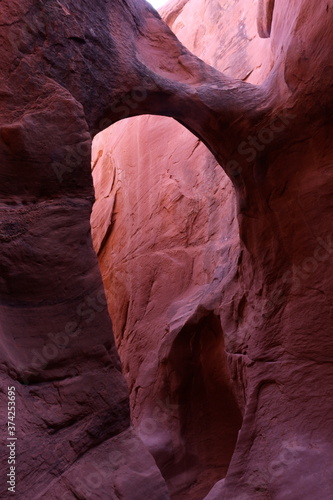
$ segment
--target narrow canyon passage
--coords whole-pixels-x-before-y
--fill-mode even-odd
[[[3,499],[15,491],[18,500],[144,500],[168,500],[171,496],[192,500],[240,500],[331,499],[333,495],[332,358],[332,254],[333,128],[332,71],[333,2],[270,0],[177,0],[166,5],[160,15],[144,0],[96,0],[93,11],[87,0],[2,1],[0,7],[1,70],[0,81],[0,308],[1,432],[2,440],[0,494]],[[100,131],[108,135],[112,124],[113,150],[102,145]],[[16,426],[8,425],[9,407],[16,400]],[[92,138],[96,205],[91,169]],[[11,440],[11,455],[7,455],[6,441]]]
[[[175,494],[173,498],[203,498],[217,481],[225,477],[234,451],[242,420],[241,412],[232,390],[232,383],[227,364],[220,318],[211,313],[203,317],[198,323],[185,325],[173,343],[169,358],[165,362],[165,394],[169,394],[174,405],[178,406],[180,435],[182,439],[183,450],[179,450],[174,459],[174,465],[160,467],[168,485],[168,477],[171,477],[169,488],[172,494],[178,481],[186,477],[188,484],[184,482],[183,494]],[[175,481],[172,476],[176,476]]]
[[[129,388],[133,422],[138,434],[154,457],[166,481],[173,499],[193,498],[202,499],[217,481],[226,475],[241,423],[241,412],[233,394],[220,320],[213,307],[220,302],[219,282],[236,268],[239,243],[234,192],[231,183],[207,148],[190,132],[169,118],[145,116],[121,121],[95,137],[93,144],[93,175],[96,199],[91,218],[92,234],[106,291],[116,342]]]
[[[306,113],[302,111],[303,94],[291,97],[289,104],[268,115],[260,127],[241,137],[232,160],[225,165],[236,185],[237,203],[229,185],[215,173],[210,185],[202,171],[208,172],[213,159],[189,136],[187,149],[181,142],[184,133],[179,127],[167,128],[159,117],[138,118],[136,124],[123,122],[114,137],[106,135],[94,152],[111,150],[110,171],[127,171],[119,183],[113,179],[112,200],[116,207],[111,228],[109,214],[104,217],[111,204],[97,191],[96,218],[92,218],[94,238],[116,332],[121,332],[117,340],[131,394],[133,414],[142,438],[162,468],[170,454],[170,432],[177,424],[166,415],[174,413],[191,450],[199,394],[206,403],[209,420],[209,402],[192,379],[190,366],[181,356],[188,344],[177,343],[186,319],[199,314],[197,310],[219,311],[219,322],[226,340],[227,362],[237,405],[245,417],[226,481],[218,483],[207,499],[228,499],[237,494],[241,498],[283,498],[301,493],[311,500],[317,494],[311,485],[321,478],[321,496],[330,499],[331,430],[322,430],[321,417],[330,413],[330,401],[314,416],[315,399],[325,400],[325,389],[318,384],[322,377],[332,379],[329,361],[332,344],[330,300],[324,297],[332,285],[324,270],[331,265],[331,235],[328,225],[330,208],[331,178],[328,166],[331,162],[329,120],[315,111],[325,92],[316,93],[318,104],[309,102]],[[232,71],[258,82],[269,72],[272,49],[278,54],[276,41],[265,38],[266,50],[254,53],[265,60],[256,61],[253,50],[260,39],[250,37],[244,43],[244,35],[256,18],[248,5],[246,24],[231,33],[229,49],[227,25],[222,24],[224,54],[204,44],[210,30],[197,26],[201,38],[186,24],[190,11],[182,11],[175,17],[166,9],[163,15],[191,48],[224,70],[232,60]],[[192,402],[194,409],[173,400],[162,404],[158,387],[168,386],[169,373],[184,382],[176,389]],[[163,472],[171,490],[191,478],[195,460]],[[203,237],[200,226],[215,228],[204,242],[207,257],[188,258],[188,249]],[[193,170],[206,190],[203,205],[212,208],[205,213],[191,191]],[[205,480],[196,475],[196,485],[183,490],[184,498],[202,498]],[[206,289],[196,290],[198,268],[207,270],[207,262],[213,263],[217,271],[206,274]],[[108,160],[101,158],[93,173],[98,189],[108,186],[100,172]],[[239,423],[231,430],[221,416],[221,427],[216,440],[221,451],[224,429],[230,429],[230,435],[236,436]],[[217,235],[225,244],[224,253],[207,248]],[[286,78],[289,91],[296,90],[297,85],[286,62]],[[307,392],[296,389],[301,373],[307,373]],[[211,4],[202,9],[208,26],[214,15]],[[177,243],[177,251],[170,256],[166,238],[171,236]],[[222,202],[212,202],[214,186],[224,186],[225,192],[217,191]],[[314,471],[304,487],[300,478],[310,468]],[[179,281],[189,283],[187,292],[178,295]],[[188,265],[192,282],[179,265],[180,259]],[[260,26],[262,35],[269,36],[269,22]],[[179,356],[187,371],[180,369],[174,344],[178,346]],[[177,276],[167,271],[175,262],[178,266]],[[297,45],[287,54],[291,60],[296,57]],[[159,367],[154,355],[147,355],[150,350],[162,359]],[[305,26],[299,31],[298,36],[308,36]],[[310,291],[313,279],[321,284]],[[214,211],[219,222],[211,226]],[[230,207],[237,204],[238,217]],[[121,212],[127,209],[128,224]],[[195,397],[191,392],[192,383],[196,388]],[[289,92],[285,89],[280,92],[287,98]],[[180,152],[178,159],[175,153],[176,144]],[[310,7],[303,4],[304,15]],[[280,480],[282,473],[286,479],[283,485]],[[239,47],[230,43],[239,39]],[[302,419],[296,412],[302,407]],[[328,77],[319,84],[325,87]],[[318,191],[323,195],[315,201]],[[308,143],[308,133],[314,137]],[[273,85],[269,78],[265,85]]]

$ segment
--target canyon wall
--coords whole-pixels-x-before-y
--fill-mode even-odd
[[[96,195],[92,218],[92,230],[118,346],[130,392],[132,413],[139,435],[158,463],[174,499],[202,499],[217,479],[225,477],[241,429],[227,480],[219,482],[208,498],[318,498],[318,482],[322,498],[330,498],[333,488],[330,482],[330,429],[322,430],[322,421],[331,409],[319,381],[330,379],[329,358],[321,358],[331,344],[331,313],[327,293],[331,288],[327,274],[333,252],[329,218],[331,183],[327,180],[329,159],[321,152],[323,137],[309,140],[308,135],[324,127],[328,135],[327,121],[318,110],[317,123],[310,120],[310,93],[320,100],[327,89],[311,90],[312,70],[303,78],[306,63],[320,49],[310,41],[311,5],[275,5],[272,37],[270,22],[274,2],[217,1],[191,0],[170,2],[160,13],[183,44],[206,62],[231,77],[271,88],[271,99],[281,100],[278,108],[257,131],[241,136],[229,161],[236,190],[205,145],[175,121],[153,116],[131,118],[111,127],[96,138],[93,147],[93,173]],[[319,40],[330,13],[330,7],[315,16],[323,23],[314,39]],[[239,174],[252,169],[245,185],[237,185]],[[325,192],[317,207],[313,197],[320,191]],[[303,388],[299,377],[307,375],[307,385]],[[282,79],[276,76],[283,67]],[[127,107],[137,106],[135,99]],[[315,400],[321,399],[319,411]],[[319,173],[325,167],[325,177]]]
[[[132,416],[139,435],[156,460],[167,482],[173,498],[202,499],[216,481],[225,476],[242,421],[241,408],[245,402],[236,400],[228,367],[219,311],[225,291],[236,280],[240,251],[235,194],[232,184],[212,154],[202,142],[180,124],[169,118],[152,116],[140,116],[117,123],[97,136],[93,144],[93,174],[96,198],[91,221],[94,246],[98,255],[117,344],[130,392]],[[271,63],[270,41],[259,38],[257,30],[257,5],[244,1],[238,2],[190,0],[171,2],[160,13],[183,44],[207,63],[235,78],[260,83],[268,73]],[[135,109],[142,96],[138,92],[126,105]]]
[[[1,447],[0,498],[8,498],[10,481],[19,500],[123,499],[128,500],[183,498],[214,500],[283,498],[332,498],[332,340],[332,236],[330,225],[332,182],[332,67],[330,49],[332,41],[332,0],[316,5],[311,1],[260,0],[257,29],[254,10],[241,1],[194,3],[181,1],[166,8],[164,18],[208,64],[186,49],[152,8],[142,0],[96,0],[93,11],[88,0],[2,0],[0,10],[0,35],[2,62],[0,83],[0,235]],[[189,131],[153,117],[118,126],[113,147],[97,136],[93,161],[97,200],[92,220],[95,247],[98,251],[108,303],[90,233],[90,218],[94,197],[91,170],[92,137],[119,120],[144,114],[172,117]],[[15,428],[7,412],[15,392]],[[123,366],[121,370],[108,309],[111,313]],[[201,15],[196,40],[189,38],[197,15]],[[131,427],[127,386],[130,391],[135,428]],[[17,461],[8,484],[9,455]]]

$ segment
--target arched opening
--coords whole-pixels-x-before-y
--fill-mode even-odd
[[[173,343],[168,357],[165,361],[165,396],[169,395],[171,407],[175,408],[180,439],[179,449],[171,462],[157,462],[168,483],[171,495],[174,499],[181,500],[192,498],[202,499],[216,482],[225,477],[235,446],[242,419],[241,413],[232,390],[230,376],[227,366],[223,334],[219,317],[211,311],[204,311],[201,319],[194,323],[190,322],[182,328]]]
[[[117,345],[129,389],[133,422],[140,437],[154,457],[167,483],[173,500],[201,500],[216,482],[225,476],[235,445],[241,422],[240,412],[232,392],[230,378],[226,364],[223,334],[218,312],[204,305],[208,296],[221,296],[221,278],[231,273],[237,259],[238,235],[233,188],[229,180],[210,152],[192,133],[170,118],[148,115],[124,120],[96,136],[93,146],[93,172],[96,200],[92,216],[92,233],[105,287]],[[194,310],[204,311],[193,321]]]

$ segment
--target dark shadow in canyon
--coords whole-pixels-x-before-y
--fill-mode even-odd
[[[231,387],[231,380],[226,361],[224,340],[219,317],[210,311],[195,324],[187,323],[175,338],[165,369],[166,378],[165,387],[170,395],[172,403],[178,406],[179,427],[183,448],[181,457],[176,457],[173,464],[160,465],[161,470],[170,487],[172,498],[178,500],[188,498],[203,498],[214,484],[226,475],[236,443],[239,429],[242,423],[242,416]],[[189,483],[183,492],[177,490],[179,483],[179,478],[183,473]]]
[[[202,309],[199,318],[186,320],[179,332],[168,335],[162,356],[155,345],[163,346],[164,338],[157,339],[153,336],[161,334],[160,327],[164,320],[158,318],[159,328],[149,323],[149,315],[143,320],[134,304],[138,292],[145,313],[153,284],[149,282],[148,271],[140,271],[140,252],[147,252],[146,243],[153,242],[149,250],[153,261],[155,253],[167,253],[180,245],[193,247],[198,236],[194,225],[189,231],[191,235],[187,244],[178,240],[177,231],[184,230],[180,218],[188,223],[194,218],[185,208],[179,214],[175,206],[167,206],[169,224],[173,225],[176,236],[171,241],[164,227],[152,228],[145,223],[157,211],[156,203],[170,202],[162,196],[147,209],[147,193],[151,187],[157,192],[161,189],[155,182],[149,161],[150,150],[167,134],[162,125],[161,135],[148,135],[154,131],[147,126],[147,135],[140,136],[140,121],[137,129],[132,129],[135,118],[128,118],[127,129],[115,129],[114,135],[105,135],[102,143],[96,142],[93,148],[93,167],[97,192],[96,218],[93,225],[93,230],[99,220],[98,232],[94,235],[96,251],[99,257],[105,286],[109,296],[109,310],[113,323],[116,341],[131,393],[133,423],[143,441],[154,457],[168,485],[172,500],[201,500],[220,479],[225,477],[233,454],[242,420],[241,412],[232,389],[232,383],[226,359],[224,337],[219,316],[211,310]],[[187,165],[181,139],[178,135],[174,146],[180,150],[168,163],[173,161],[189,175],[181,181],[187,185],[187,195],[191,196],[192,183],[198,166],[191,168],[192,156]],[[136,378],[138,359],[141,359],[140,381],[151,363],[145,359],[156,353],[156,382],[153,393],[142,395],[141,383]],[[199,166],[206,171],[212,187],[206,186],[209,194],[221,180],[214,172],[215,160],[207,150],[207,158],[203,156]],[[161,296],[155,295],[167,307],[176,308],[177,290],[169,290],[168,281],[159,282],[164,291]],[[126,261],[133,259],[133,266],[124,271],[122,261],[113,260],[116,253],[122,254],[125,239],[130,239],[135,253],[126,252]],[[121,288],[127,289],[125,281],[133,279],[140,289],[140,293],[130,287],[124,306]],[[210,231],[223,230],[226,223],[215,215]],[[144,186],[145,198],[141,199],[140,183],[142,175],[146,179]],[[135,227],[133,234],[125,227],[129,219]],[[133,142],[124,143],[124,134],[133,136]],[[194,254],[198,266],[202,266],[200,254]],[[191,149],[196,150],[199,144],[196,139]],[[191,289],[193,278],[185,287]],[[172,280],[173,271],[168,269],[169,276]],[[139,277],[130,277],[131,270]],[[143,230],[147,237],[137,235]],[[149,374],[143,384],[149,384]],[[133,210],[141,216],[133,217]],[[135,157],[141,151],[141,160]],[[139,325],[141,320],[145,326],[148,330]],[[135,326],[127,325],[135,320]],[[121,197],[132,200],[124,202]],[[131,190],[127,186],[131,180]],[[142,343],[147,347],[142,351]],[[122,158],[123,150],[127,154]]]

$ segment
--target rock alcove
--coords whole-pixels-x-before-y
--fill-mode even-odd
[[[10,0],[0,2],[2,50],[0,132],[1,273],[0,277],[1,339],[1,435],[7,436],[7,388],[15,386],[17,410],[16,428],[17,444],[16,498],[57,500],[86,499],[163,500],[171,496],[152,456],[130,425],[128,386],[122,374],[97,259],[90,233],[90,218],[93,202],[91,170],[91,138],[124,117],[148,114],[172,117],[194,134],[213,154],[206,161],[219,163],[234,186],[235,198],[224,196],[229,227],[213,272],[181,294],[170,306],[168,320],[158,329],[163,339],[154,337],[165,370],[173,369],[176,377],[183,378],[175,349],[184,350],[184,363],[188,345],[181,342],[191,323],[208,338],[213,332],[223,332],[226,360],[242,422],[226,477],[215,485],[205,500],[288,498],[332,498],[332,355],[332,155],[332,2],[270,0],[258,2],[264,16],[257,25],[257,2],[233,1],[178,1],[164,8],[163,19],[144,0],[96,0],[93,11],[86,0]],[[181,39],[200,12],[202,20],[189,47],[207,62],[198,59],[179,42],[167,26],[168,22]],[[155,376],[153,357],[141,357],[147,379],[142,378],[137,394],[131,392],[132,408],[147,388],[144,383]],[[124,342],[118,349],[131,355],[134,348],[145,351],[146,347]],[[9,497],[5,474],[1,479],[1,497]],[[8,470],[8,456],[1,454],[1,471]],[[126,316],[126,306],[114,323],[117,329]],[[221,177],[226,196],[231,182]],[[197,360],[198,339],[191,345]],[[151,301],[162,292],[152,288]],[[137,108],[127,105],[138,95]],[[108,269],[105,254],[100,269]],[[196,432],[189,426],[188,439]],[[102,245],[107,247],[112,230]],[[193,201],[193,214],[200,206]],[[125,358],[124,375],[129,373]]]

